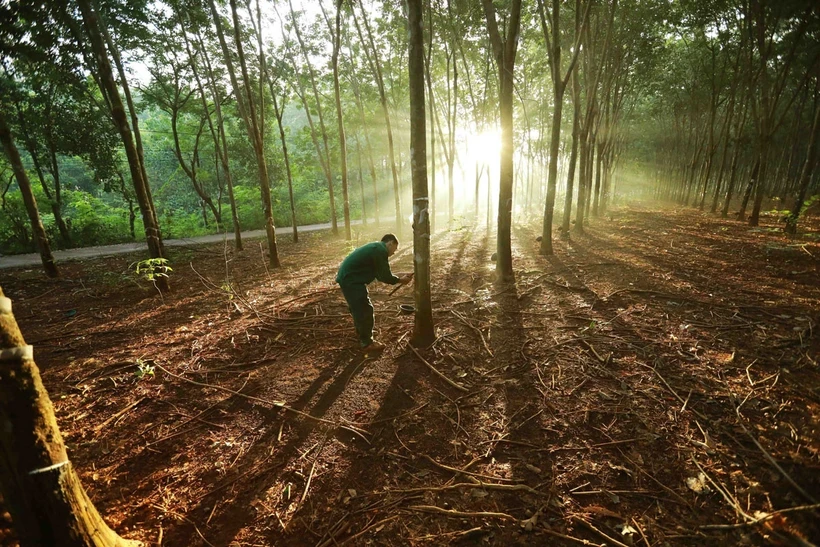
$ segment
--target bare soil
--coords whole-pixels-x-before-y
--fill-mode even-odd
[[[585,232],[557,242],[555,257],[538,257],[538,224],[514,232],[515,285],[494,285],[494,236],[463,219],[433,238],[435,344],[415,354],[408,345],[413,317],[398,312],[398,304],[412,302],[412,289],[371,285],[379,338],[389,346],[380,356],[359,351],[343,298],[333,281],[337,265],[349,250],[381,235],[377,227],[362,228],[357,241],[349,244],[326,233],[304,234],[297,245],[279,238],[284,268],[269,271],[259,241],[248,241],[243,253],[217,244],[172,252],[172,293],[163,296],[132,273],[136,255],[62,264],[63,279],[47,281],[38,270],[6,270],[0,280],[40,367],[73,462],[97,507],[120,535],[166,546],[485,545],[794,545],[820,541],[820,248],[817,218],[792,239],[779,232],[775,217],[765,217],[760,229],[689,210],[660,210],[633,206],[594,221]],[[410,244],[393,257],[393,271],[412,271]]]

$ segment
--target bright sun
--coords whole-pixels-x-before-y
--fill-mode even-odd
[[[470,156],[477,162],[481,162],[492,163],[497,161],[501,146],[501,141],[500,134],[496,131],[482,131],[484,132],[472,133],[465,139],[465,146]]]

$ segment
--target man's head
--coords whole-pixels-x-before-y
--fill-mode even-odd
[[[393,233],[388,233],[383,236],[381,240],[386,245],[389,257],[393,255],[396,251],[398,247],[399,243],[397,238]]]

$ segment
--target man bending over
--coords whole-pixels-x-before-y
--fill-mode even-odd
[[[367,244],[358,248],[345,258],[340,267],[335,280],[339,284],[347,303],[362,347],[368,350],[383,350],[385,345],[373,339],[374,309],[370,300],[367,285],[376,279],[391,285],[408,283],[412,278],[412,274],[398,277],[392,274],[388,260],[398,249],[398,240],[394,234],[385,234],[380,241]]]

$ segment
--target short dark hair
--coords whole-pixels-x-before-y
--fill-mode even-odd
[[[389,233],[384,235],[380,240],[384,243],[394,242],[398,245],[398,240],[396,236],[391,233]]]

